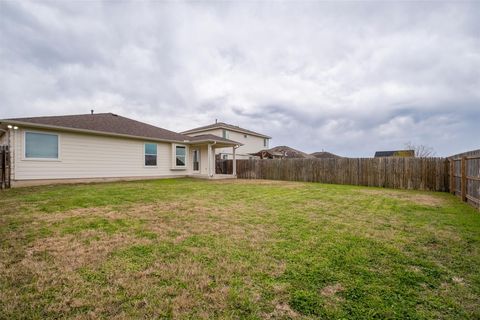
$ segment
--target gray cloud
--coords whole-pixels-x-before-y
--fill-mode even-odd
[[[406,141],[431,145],[441,156],[479,147],[480,99],[480,3],[337,3],[291,2],[247,3],[85,2],[24,2],[2,1],[0,5],[0,118],[6,117],[89,112],[92,107],[98,112],[114,112],[178,131],[210,123],[217,119],[267,133],[274,137],[273,144],[285,144],[310,152],[324,149],[344,155],[371,156],[375,150],[402,148]]]

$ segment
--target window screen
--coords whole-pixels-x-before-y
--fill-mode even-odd
[[[175,150],[176,166],[178,166],[182,167],[186,165],[186,147],[184,146],[176,146]]]
[[[50,134],[39,133],[29,132],[25,132],[25,158],[37,158],[54,159],[58,159],[58,135]]]
[[[145,166],[156,166],[157,164],[157,144],[149,143],[145,143]]]

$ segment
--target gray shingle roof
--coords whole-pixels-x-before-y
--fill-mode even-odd
[[[212,141],[223,142],[231,144],[235,144],[242,145],[242,143],[241,143],[221,137],[211,134],[202,134],[204,135],[192,136],[194,137],[189,137],[190,141],[194,141],[192,142],[199,141]]]
[[[299,150],[286,146],[277,146],[270,149],[264,150],[261,151],[266,151],[272,153],[272,154],[277,153],[281,154],[286,158],[305,158],[310,159],[308,158],[313,158],[315,157]]]
[[[189,136],[161,128],[148,124],[127,118],[111,113],[100,113],[96,114],[67,115],[61,116],[52,116],[21,118],[6,119],[3,121],[12,121],[65,128],[77,129],[125,135],[163,140],[182,142],[186,140],[192,140]]]
[[[319,152],[315,152],[310,154],[316,158],[322,159],[335,158],[341,158],[341,157],[332,153],[325,151],[323,151]]]
[[[225,129],[240,132],[257,136],[270,139],[272,137],[262,134],[246,129],[233,125],[222,122],[217,123],[205,126],[199,127],[182,132],[183,134],[187,134],[204,131],[206,130],[217,129]]]

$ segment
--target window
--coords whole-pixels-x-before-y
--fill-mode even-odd
[[[227,130],[223,129],[222,136],[223,138],[228,139],[229,137],[229,132]]]
[[[247,138],[248,137],[247,134],[244,134],[244,138]]]
[[[59,147],[58,139],[58,135],[52,134],[39,133],[31,132],[25,132],[25,158],[50,159],[58,159],[59,153],[58,151]]]
[[[264,138],[264,147],[268,147],[268,139],[266,138]]]
[[[193,152],[193,170],[195,171],[199,171],[199,165],[200,159],[199,152],[201,152],[197,149],[196,148]]]
[[[145,166],[157,166],[157,144],[151,143],[145,143],[145,149],[144,147],[145,155]]]
[[[184,146],[175,146],[175,163],[177,167],[182,167],[186,166],[186,147]]]

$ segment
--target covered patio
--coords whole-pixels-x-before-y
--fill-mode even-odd
[[[191,141],[190,148],[193,170],[191,176],[189,177],[205,179],[236,179],[236,149],[243,144],[238,142],[209,134],[192,137]],[[221,148],[232,148],[233,162],[233,170],[232,174],[218,174],[215,172],[216,158],[216,150]]]

